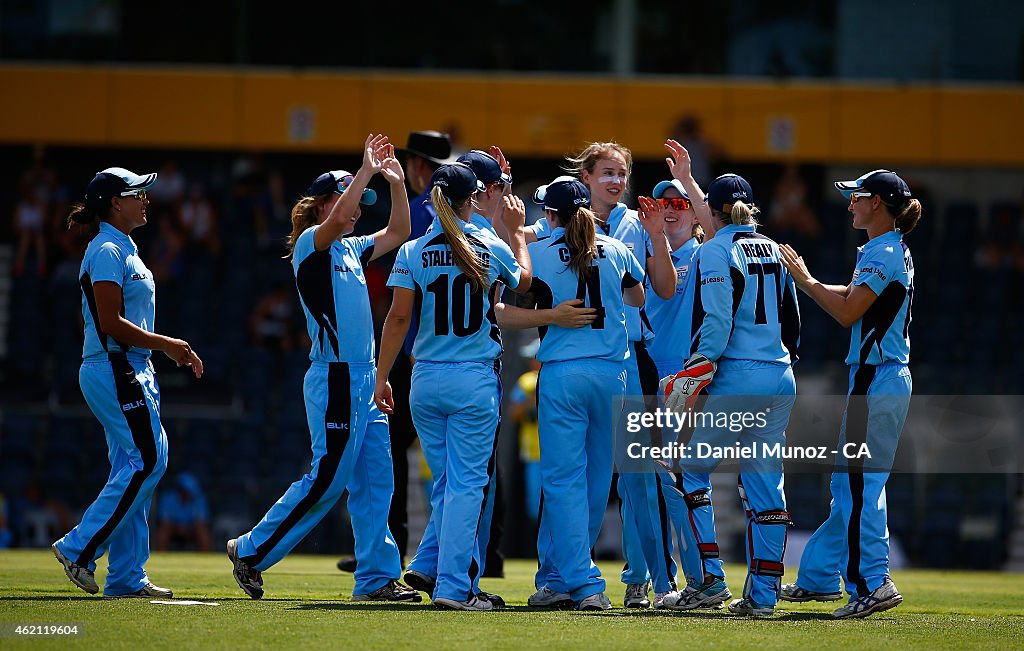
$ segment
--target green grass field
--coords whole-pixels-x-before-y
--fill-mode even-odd
[[[483,588],[504,596],[511,606],[500,613],[436,612],[428,603],[413,605],[350,603],[352,577],[334,569],[335,557],[294,555],[264,575],[267,593],[262,601],[251,601],[235,586],[225,554],[155,553],[146,568],[156,584],[174,589],[176,598],[216,602],[219,606],[168,606],[137,599],[109,600],[87,595],[71,584],[49,551],[0,551],[0,622],[84,624],[80,638],[0,639],[0,649],[63,647],[170,649],[213,648],[447,648],[508,649],[529,647],[594,649],[639,646],[648,649],[687,647],[696,649],[783,648],[798,651],[823,648],[1020,649],[1024,643],[1024,577],[1008,574],[969,572],[903,571],[893,576],[906,601],[898,608],[864,620],[832,621],[832,604],[785,604],[771,620],[751,620],[717,612],[671,613],[617,609],[605,613],[536,612],[524,605],[532,590],[533,561],[507,561],[505,579],[484,581]],[[623,587],[613,574],[608,591],[616,607],[621,605]],[[730,588],[740,593],[744,568],[730,566]],[[617,564],[604,562],[603,571],[614,574]],[[102,563],[96,578],[102,587]]]

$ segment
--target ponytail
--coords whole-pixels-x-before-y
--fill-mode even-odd
[[[99,221],[107,219],[110,208],[110,201],[101,199],[98,202],[94,200],[91,201],[87,195],[85,202],[78,202],[72,205],[66,220],[68,230],[74,225],[86,226],[91,225]]]
[[[736,201],[732,206],[730,214],[731,225],[751,225],[755,227],[759,225],[756,218],[760,214],[760,210],[756,206],[747,204],[741,201]]]
[[[559,220],[565,228],[565,239],[571,255],[568,265],[576,274],[579,279],[586,279],[592,271],[592,262],[596,256],[596,249],[595,218],[593,212],[581,207],[567,219],[563,219],[560,214],[556,212]]]
[[[469,280],[471,285],[471,292],[484,291],[488,285],[485,265],[470,244],[460,225],[456,211],[462,209],[470,199],[469,196],[456,204],[449,203],[449,199],[444,195],[440,185],[435,185],[431,191],[431,201],[441,224],[456,265]]]
[[[325,203],[325,197],[304,196],[298,200],[292,209],[291,216],[292,230],[286,242],[287,254],[283,257],[288,260],[292,257],[295,244],[299,236],[307,229],[317,224],[318,219],[317,209]]]
[[[911,199],[895,218],[895,229],[904,235],[910,232],[916,227],[922,215],[922,207],[920,203],[917,199]]]

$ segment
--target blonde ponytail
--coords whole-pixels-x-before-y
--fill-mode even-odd
[[[755,206],[746,204],[741,201],[736,201],[732,206],[730,215],[731,223],[735,225],[751,225],[755,227],[759,225],[756,217],[760,214],[760,210]]]
[[[318,208],[326,202],[326,197],[319,197],[305,196],[298,200],[292,209],[291,214],[292,231],[287,240],[286,245],[287,253],[283,258],[291,259],[296,241],[305,230],[317,224]]]
[[[565,239],[571,255],[568,265],[576,274],[578,278],[583,279],[589,276],[592,270],[592,262],[596,256],[595,216],[591,211],[585,208],[579,208],[572,216],[564,221],[559,214],[559,220],[565,228]]]
[[[440,186],[435,186],[431,191],[431,201],[438,216],[457,267],[470,280],[471,292],[486,290],[487,284],[486,267],[469,242],[459,223],[461,221],[455,211],[463,208],[471,198],[467,198],[455,205],[449,203]]]

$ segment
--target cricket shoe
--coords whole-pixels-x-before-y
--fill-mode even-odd
[[[147,584],[137,591],[125,594],[112,594],[104,593],[104,598],[150,598],[169,599],[173,597],[172,590],[157,586],[148,581]]]
[[[681,611],[705,608],[718,608],[733,595],[730,591],[723,578],[713,577],[712,579],[700,584],[689,584],[683,591],[670,593],[664,597],[664,608]]]
[[[774,615],[774,606],[770,605],[760,605],[748,598],[736,599],[728,606],[729,612],[738,615],[753,617],[770,617]]]
[[[888,610],[897,607],[904,599],[890,578],[886,577],[882,585],[867,595],[853,600],[833,613],[833,617],[837,619],[864,618],[874,613]]]
[[[486,599],[491,602],[492,606],[495,608],[504,608],[506,605],[505,600],[500,596],[496,594],[484,591],[480,591],[477,595],[480,598]]]
[[[362,594],[352,594],[352,602],[364,602],[368,601],[410,603],[420,603],[423,597],[415,590],[407,586],[396,580],[390,580],[382,587],[370,593]]]
[[[237,550],[237,539],[232,539],[227,542],[227,553],[233,565],[233,575],[240,588],[251,598],[255,600],[261,599],[264,594],[263,583],[261,572],[253,569],[246,563],[239,558]]]
[[[561,610],[572,608],[574,605],[570,595],[567,593],[555,591],[546,586],[544,586],[528,598],[528,606],[540,608],[553,608]]]
[[[413,589],[427,594],[432,595],[436,585],[436,579],[420,572],[411,569],[406,571],[404,578],[406,584]]]
[[[490,611],[494,609],[493,604],[487,599],[478,595],[472,597],[464,602],[449,598],[437,598],[432,601],[435,608],[446,610],[473,611]]]
[[[842,598],[842,591],[822,593],[810,591],[800,587],[795,584],[786,584],[781,587],[779,598],[784,601],[801,603],[810,601],[825,602],[829,602],[836,601]]]
[[[609,598],[602,592],[587,597],[581,600],[574,608],[578,611],[603,611],[610,610],[612,606]]]
[[[623,604],[625,608],[646,609],[650,607],[651,603],[648,596],[649,588],[649,584],[645,582],[642,584],[627,584]]]
[[[94,573],[87,568],[74,563],[65,557],[59,549],[56,542],[50,546],[57,560],[63,567],[66,574],[73,584],[89,594],[96,594],[99,589],[94,577]]]

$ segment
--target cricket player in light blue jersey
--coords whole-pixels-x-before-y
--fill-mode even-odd
[[[440,166],[432,178],[431,199],[438,216],[424,236],[401,247],[388,283],[394,288],[394,299],[382,332],[380,363],[382,370],[388,370],[398,355],[414,310],[419,315],[419,326],[413,349],[414,364],[410,405],[425,457],[434,478],[431,519],[436,536],[437,575],[432,598],[436,607],[467,611],[493,610],[494,604],[478,587],[480,565],[478,535],[485,493],[491,481],[493,452],[501,392],[498,372],[501,341],[492,306],[492,287],[497,281],[515,290],[525,291],[532,281],[523,230],[525,211],[520,200],[506,196],[503,215],[512,246],[484,234],[470,223],[477,193],[485,190],[470,166],[460,163]],[[379,407],[387,413],[393,410],[391,390],[381,374],[373,394]]]
[[[781,598],[788,601],[834,601],[842,598],[841,576],[851,600],[832,614],[837,618],[861,618],[899,606],[903,599],[889,575],[885,485],[909,407],[912,383],[909,367],[909,329],[914,288],[913,258],[903,239],[919,222],[923,210],[901,177],[888,170],[874,170],[853,181],[835,182],[835,186],[849,201],[853,228],[867,231],[868,242],[859,248],[852,280],[847,287],[824,285],[811,276],[799,255],[790,246],[782,246],[783,260],[800,288],[843,326],[851,328],[851,345],[846,361],[850,368],[850,390],[838,445],[867,444],[871,457],[868,470],[862,457],[841,461],[831,478],[832,501],[829,518],[817,529],[804,550],[796,583],[783,586]]]
[[[328,512],[346,489],[349,493],[348,509],[352,520],[357,563],[353,601],[421,601],[419,593],[399,583],[401,559],[387,522],[394,485],[387,419],[374,404],[373,393],[376,377],[373,328],[364,270],[369,261],[401,245],[410,232],[408,200],[406,196],[403,171],[386,136],[370,134],[365,142],[362,164],[355,176],[343,170],[322,173],[292,209],[291,260],[312,346],[303,390],[313,452],[312,470],[293,484],[252,530],[226,543],[236,582],[254,600],[264,596],[262,573],[286,556]],[[392,211],[387,227],[369,236],[349,237],[361,213],[359,206],[375,202],[377,194],[365,188],[372,175],[380,171],[390,184]]]
[[[703,411],[752,414],[753,427],[726,428],[700,423],[690,441],[691,449],[728,447],[737,442],[746,447],[782,443],[797,389],[790,364],[795,361],[799,334],[799,314],[794,280],[782,265],[777,243],[756,232],[756,209],[749,184],[740,176],[728,174],[719,177],[709,186],[707,200],[713,214],[702,225],[711,236],[701,247],[698,260],[700,292],[694,308],[701,324],[683,371],[663,379],[667,407],[690,406],[695,392],[706,386],[709,397]],[[750,616],[772,616],[784,570],[782,562],[790,516],[786,510],[781,459],[759,457],[742,461],[740,492],[747,519],[746,555],[749,569],[742,596],[729,605],[730,612]],[[725,581],[714,528],[710,475],[719,460],[691,458],[682,462],[684,490],[694,534],[703,564],[703,583],[689,585],[668,607],[683,610],[712,606],[731,596]]]
[[[589,552],[596,542],[604,516],[613,471],[613,432],[619,398],[626,390],[626,361],[630,354],[626,324],[626,305],[643,305],[643,267],[620,241],[595,232],[589,190],[577,179],[548,183],[543,200],[552,235],[529,246],[534,269],[534,294],[541,309],[574,297],[583,299],[586,306],[597,309],[597,318],[587,327],[572,330],[554,326],[540,328],[541,342],[536,359],[543,363],[538,381],[538,411],[543,509],[537,549],[543,563],[536,575],[537,592],[530,600],[531,605],[557,606],[571,601],[578,610],[605,610],[611,607],[600,572]]]
[[[180,366],[189,366],[198,379],[203,373],[203,363],[187,342],[155,333],[155,286],[152,274],[143,262],[129,233],[147,223],[147,190],[155,183],[157,174],[140,175],[115,166],[97,173],[89,184],[83,202],[75,205],[68,216],[68,226],[99,224],[99,232],[88,244],[80,269],[84,330],[83,360],[80,371],[80,386],[89,408],[104,427],[112,469],[106,484],[74,529],[52,545],[52,551],[70,579],[78,588],[95,595],[99,589],[95,579],[96,560],[109,550],[108,567],[104,589],[105,597],[171,598],[173,591],[153,585],[143,567],[149,557],[149,530],[147,516],[152,495],[167,466],[168,440],[160,420],[160,391],[150,360],[152,350],[162,351]]]

